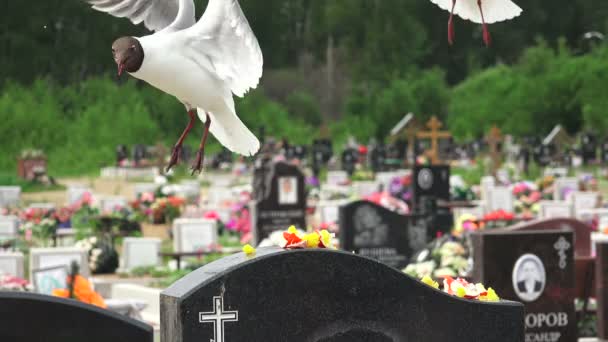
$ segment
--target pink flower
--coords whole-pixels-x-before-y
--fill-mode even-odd
[[[81,204],[84,205],[86,205],[85,204],[90,206],[92,204],[93,200],[91,193],[87,192],[85,192],[82,196],[81,200]]]
[[[150,202],[150,203],[155,201],[155,197],[153,193],[149,192],[145,192],[141,194],[141,201],[144,202]]]
[[[216,221],[220,219],[220,218],[219,214],[215,211],[208,211],[208,212],[204,214],[204,218],[209,219],[216,220]]]

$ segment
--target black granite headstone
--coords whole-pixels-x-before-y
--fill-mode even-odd
[[[450,201],[450,167],[446,165],[426,166],[418,165],[414,167],[413,174],[413,196],[415,209],[418,210],[424,198],[432,198],[438,200]]]
[[[153,328],[141,322],[113,312],[73,300],[31,293],[19,292],[0,292],[0,341],[13,342],[107,342],[153,342]]]
[[[491,284],[502,298],[524,302],[526,309],[525,323],[526,327],[526,341],[577,342],[577,327],[574,304],[575,284],[574,251],[573,232],[569,229],[562,229],[535,231],[516,231],[507,229],[492,230],[472,235],[474,267],[473,276],[475,281]]]
[[[252,217],[254,240],[259,243],[273,232],[279,230],[286,230],[291,224],[301,229],[306,229],[306,206],[307,208],[304,174],[297,166],[282,162],[273,163],[269,161],[258,167],[254,173],[254,184],[253,195],[256,200],[253,207]]]
[[[605,139],[601,146],[601,160],[604,164],[604,165],[608,164],[608,138],[606,141]]]
[[[377,173],[385,170],[385,165],[387,157],[387,151],[385,145],[377,145],[372,149],[371,154],[371,168],[373,172]]]
[[[368,201],[357,201],[341,207],[339,213],[340,231],[339,235],[341,249],[348,251],[353,251],[358,254],[376,259],[388,265],[399,269],[404,268],[415,253],[424,248],[434,236],[432,228],[428,226],[428,221],[421,217],[408,216],[399,214]]]
[[[583,134],[581,143],[583,162],[585,165],[596,160],[597,141],[596,136],[590,133],[585,133],[587,134]]]
[[[355,166],[357,162],[358,156],[358,152],[352,148],[348,148],[343,151],[341,161],[342,159],[342,169],[347,172],[350,176],[352,176],[355,170]]]
[[[116,157],[117,165],[120,165],[121,162],[129,158],[129,154],[127,146],[123,145],[119,145],[116,149]]]
[[[136,165],[138,165],[146,156],[146,146],[144,145],[135,145],[133,151],[133,159]]]
[[[257,250],[256,256],[248,257],[241,253],[230,256],[200,268],[175,283],[161,294],[161,342],[237,341],[268,342],[381,342],[385,341],[400,342],[414,341],[435,342],[462,341],[489,342],[523,342],[523,305],[512,302],[485,303],[460,299],[436,290],[376,261],[345,252],[315,249],[284,251],[274,247]]]

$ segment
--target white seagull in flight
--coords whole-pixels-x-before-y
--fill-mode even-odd
[[[257,40],[237,0],[209,0],[208,6],[202,18],[196,23],[194,0],[85,0],[95,9],[118,17],[130,19],[134,24],[142,23],[156,33],[142,37],[121,37],[112,44],[112,52],[120,76],[124,71],[177,98],[186,107],[190,120],[186,128],[174,147],[167,170],[177,164],[184,140],[194,125],[197,115],[204,124],[204,134],[192,168],[193,174],[202,171],[205,145],[209,130],[219,142],[232,151],[249,157],[259,150],[260,144],[258,140],[237,116],[232,94],[242,97],[251,89],[256,88],[263,73],[263,56]]]
[[[451,46],[453,44],[455,36],[453,22],[453,16],[457,15],[466,20],[483,25],[483,40],[487,47],[491,44],[491,37],[487,25],[488,24],[509,20],[520,15],[523,10],[510,0],[430,0],[441,8],[450,12],[450,16],[448,22],[448,41]]]

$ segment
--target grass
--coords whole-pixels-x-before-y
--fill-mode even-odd
[[[17,186],[21,187],[22,194],[23,193],[46,192],[51,191],[61,191],[67,188],[61,184],[47,185],[37,182],[27,181],[19,178],[15,175],[10,173],[0,173],[0,185],[5,186]]]

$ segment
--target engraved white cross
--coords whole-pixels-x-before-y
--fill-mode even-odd
[[[554,244],[554,248],[558,251],[559,261],[559,266],[561,269],[565,269],[567,265],[566,258],[566,253],[565,253],[571,246],[569,242],[562,236],[561,236],[558,241]]]
[[[223,297],[217,296],[213,298],[214,305],[213,312],[199,312],[199,323],[213,323],[214,327],[214,338],[213,342],[224,342],[224,322],[238,322],[238,311],[223,311]]]

